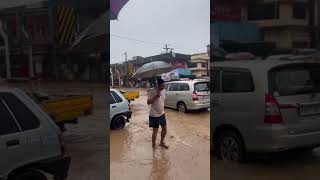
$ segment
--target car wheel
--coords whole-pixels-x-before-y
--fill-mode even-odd
[[[216,144],[217,146],[215,150],[217,155],[219,159],[224,160],[240,161],[244,161],[245,159],[245,148],[243,143],[240,138],[235,132],[231,131],[226,131],[221,133]]]
[[[114,117],[111,122],[111,128],[116,130],[121,129],[123,129],[125,127],[126,121],[125,117],[123,115],[119,115],[119,116]]]
[[[178,112],[186,113],[187,111],[187,109],[185,103],[181,102],[179,104],[178,102],[177,109]]]
[[[48,179],[44,174],[39,171],[35,170],[27,170],[29,171],[25,171],[17,175],[12,179],[14,180],[48,180]]]

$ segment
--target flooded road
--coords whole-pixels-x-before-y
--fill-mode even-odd
[[[213,160],[211,168],[212,175],[212,179],[223,180],[231,180],[235,179],[240,180],[282,180],[319,180],[320,158],[320,148],[312,150],[314,152],[287,152],[279,153],[262,157],[254,157],[250,158],[249,162],[242,164],[234,162],[226,162],[219,160]]]
[[[37,86],[40,91],[50,94],[58,94],[62,95],[73,94],[89,94],[93,95],[94,103],[94,107],[93,114],[86,117],[79,118],[78,124],[72,124],[66,125],[67,131],[63,133],[67,153],[71,158],[71,163],[69,171],[69,176],[67,180],[105,180],[109,175],[107,170],[109,169],[108,139],[107,126],[106,122],[108,106],[107,107],[106,89],[106,85],[97,83],[60,82],[52,82],[48,83],[42,82]],[[21,89],[28,92],[32,89],[31,84],[23,82],[25,83],[13,83],[7,84],[7,86]],[[50,179],[53,178],[49,176]]]
[[[140,89],[140,97],[131,103],[131,108],[133,114],[129,124],[122,130],[112,130],[110,134],[110,178],[113,180],[130,180],[134,179],[145,180],[193,180],[197,179],[206,180],[210,180],[210,155],[209,151],[210,113],[206,111],[183,114],[171,109],[165,109],[167,120],[168,133],[165,141],[170,145],[169,149],[164,149],[158,146],[156,149],[152,149],[151,137],[152,129],[148,127],[148,114],[149,108],[146,103],[147,99],[147,93]],[[161,127],[157,138],[157,144],[159,144]]]

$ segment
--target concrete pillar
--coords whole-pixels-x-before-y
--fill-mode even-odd
[[[30,79],[34,77],[34,69],[33,66],[34,68],[33,63],[33,56],[32,45],[30,45],[29,48],[29,77]]]
[[[7,79],[11,79],[11,72],[10,57],[9,46],[8,37],[3,28],[3,25],[1,21],[0,22],[0,36],[3,38],[4,42],[4,47],[6,63],[6,77]]]

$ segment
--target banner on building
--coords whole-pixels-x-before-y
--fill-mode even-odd
[[[210,15],[210,20],[213,21],[240,21],[241,19],[241,4],[239,3],[220,3],[216,2],[211,10]]]
[[[184,62],[180,60],[171,60],[170,64],[177,68],[187,68],[187,64]]]
[[[130,77],[135,73],[135,69],[133,65],[134,64],[129,63],[128,66],[128,76],[130,76]]]
[[[58,28],[57,30],[58,40],[60,44],[72,44],[76,38],[77,32],[77,28],[76,23],[77,25],[76,14],[74,8],[70,8],[62,6],[57,6],[57,10]]]

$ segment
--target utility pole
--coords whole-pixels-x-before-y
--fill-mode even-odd
[[[128,77],[127,79],[128,75],[128,71],[129,73],[128,69],[128,65],[127,56],[127,52],[124,53],[125,57],[125,62],[126,74],[124,79],[122,80],[124,81],[125,78],[126,80],[127,83]]]
[[[168,48],[169,44],[165,44],[165,47],[163,49],[167,50],[166,51],[167,54],[169,49],[170,50],[171,50],[172,52],[173,48],[169,48],[169,46]]]

